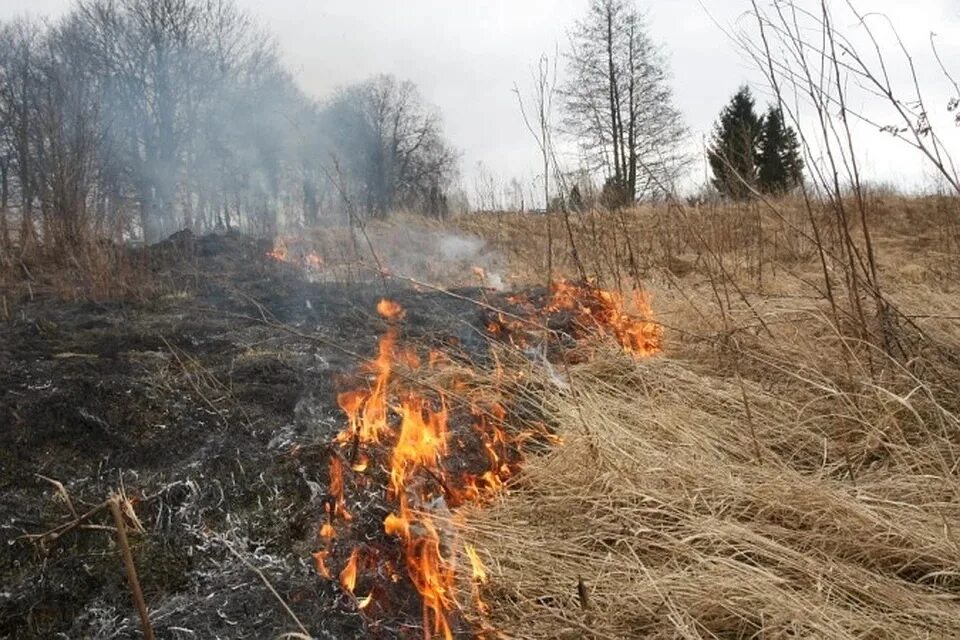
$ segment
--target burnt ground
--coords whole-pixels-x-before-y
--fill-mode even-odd
[[[316,549],[327,458],[316,450],[344,426],[335,402],[338,378],[372,355],[386,325],[373,311],[385,288],[381,283],[335,284],[306,282],[296,269],[265,259],[269,245],[235,235],[196,238],[185,234],[142,252],[166,292],[143,302],[69,303],[41,295],[16,303],[10,321],[0,324],[0,583],[0,638],[137,638],[142,636],[111,531],[78,528],[42,546],[18,538],[52,529],[70,519],[67,506],[44,476],[64,483],[77,512],[84,513],[122,486],[146,531],[131,538],[140,579],[158,638],[266,638],[298,630],[257,574],[234,556],[228,546],[261,570],[315,638],[418,637],[419,614],[407,626],[397,617],[373,621],[357,612],[355,600],[316,573],[310,555]],[[459,344],[480,354],[482,314],[472,303],[435,292],[395,288],[388,293],[408,310],[404,335],[428,342]],[[111,524],[107,516],[91,519],[90,524]],[[459,292],[468,297],[483,293],[472,290]]]

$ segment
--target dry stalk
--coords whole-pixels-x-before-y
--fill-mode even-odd
[[[121,509],[121,497],[115,494],[108,499],[107,503],[112,514],[116,528],[117,540],[126,572],[127,579],[133,599],[138,611],[145,640],[155,640],[155,636],[150,622],[147,608],[139,582],[135,564],[126,533],[126,527],[124,521],[124,515]]]

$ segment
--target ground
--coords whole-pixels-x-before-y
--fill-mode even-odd
[[[228,544],[260,569],[312,633],[320,637],[393,637],[414,631],[365,622],[337,586],[318,577],[309,554],[316,549],[327,463],[321,449],[344,425],[335,401],[338,379],[374,353],[385,323],[373,311],[385,291],[381,282],[340,285],[307,282],[298,270],[264,258],[270,246],[236,235],[200,237],[181,236],[149,250],[152,268],[167,285],[165,294],[143,302],[68,303],[39,294],[18,304],[15,317],[0,327],[0,440],[0,561],[4,586],[0,596],[0,638],[139,638],[140,631],[112,535],[101,530],[77,529],[41,548],[21,536],[45,532],[70,518],[48,478],[62,482],[78,512],[97,505],[119,486],[135,501],[137,514],[148,534],[134,537],[135,559],[158,637],[265,638],[297,628],[257,575],[231,554]],[[407,308],[406,331],[424,343],[452,342],[470,349],[483,313],[467,300],[480,290],[461,290],[464,300],[435,292],[393,287],[388,294]]]

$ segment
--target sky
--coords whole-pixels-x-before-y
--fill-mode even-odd
[[[448,139],[461,151],[464,187],[470,192],[480,163],[501,182],[516,177],[529,184],[536,174],[537,148],[521,119],[513,86],[530,87],[532,69],[542,54],[552,55],[566,47],[568,30],[586,12],[587,0],[235,0],[275,34],[287,63],[307,93],[320,99],[339,87],[383,72],[416,82],[425,98],[441,110]],[[691,131],[692,149],[701,159],[692,170],[689,182],[703,181],[702,140],[708,136],[720,110],[743,82],[753,85],[761,106],[767,102],[760,73],[725,33],[753,26],[746,16],[750,0],[636,0],[647,15],[650,34],[667,56],[675,101]],[[908,48],[915,52],[922,85],[929,91],[930,105],[944,106],[951,92],[930,53],[929,34],[935,30],[945,62],[960,60],[960,5],[953,0],[853,0],[861,11],[887,14]],[[863,125],[854,125],[864,171],[870,179],[909,189],[930,183],[930,170],[900,143]],[[0,19],[23,14],[58,16],[68,9],[73,0],[0,0]],[[844,0],[830,0],[840,16],[838,27],[856,33],[857,24],[842,15]],[[960,153],[960,137],[952,123],[946,123],[945,142]],[[874,108],[869,100],[854,95],[855,107],[871,112]],[[878,109],[878,120],[886,116]]]

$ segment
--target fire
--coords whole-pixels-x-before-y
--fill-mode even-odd
[[[499,312],[487,322],[487,330],[491,335],[505,339],[518,346],[525,347],[532,342],[538,325],[544,330],[548,327],[572,338],[581,344],[595,334],[608,335],[614,338],[624,351],[638,358],[656,355],[662,351],[663,327],[654,321],[647,291],[635,290],[626,295],[603,289],[589,283],[578,283],[567,280],[561,280],[553,284],[548,297],[540,304],[535,304],[528,296],[520,294],[507,297],[508,302],[518,308],[517,312],[510,315]]]
[[[471,566],[473,579],[481,583],[485,583],[487,580],[487,575],[486,570],[477,553],[476,549],[471,544],[465,544],[464,549],[469,559]]]
[[[328,548],[312,555],[319,574],[329,578],[327,564],[337,544],[350,538],[348,523],[344,532],[334,531],[334,521],[352,522],[345,496],[345,474],[352,473],[350,486],[370,486],[371,481],[381,482],[390,508],[382,523],[384,533],[400,544],[403,571],[366,536],[363,547],[354,547],[338,575],[342,588],[353,595],[361,572],[375,583],[370,593],[356,602],[359,609],[366,610],[386,585],[407,582],[419,595],[425,640],[436,637],[452,640],[459,606],[457,594],[457,568],[465,554],[470,566],[470,590],[478,611],[486,615],[489,607],[480,599],[480,588],[489,576],[475,547],[458,544],[452,510],[469,503],[486,503],[504,491],[505,482],[518,470],[523,445],[532,439],[552,444],[560,441],[537,423],[524,431],[506,430],[508,411],[492,391],[472,392],[468,380],[453,358],[433,349],[422,363],[416,351],[399,345],[400,325],[407,313],[398,302],[382,298],[377,305],[377,313],[390,323],[379,340],[376,357],[360,369],[361,376],[353,387],[338,394],[337,401],[346,416],[346,427],[336,436],[329,464],[329,494],[326,500],[327,521],[319,531]],[[573,318],[572,336],[578,340],[598,331],[610,335],[627,351],[638,357],[660,352],[661,330],[650,318],[649,299],[642,293],[633,294],[628,306],[624,297],[598,288],[564,281],[556,284],[540,312],[525,298],[515,297],[513,303],[533,308],[526,316],[545,320],[551,313]],[[414,389],[395,373],[399,366],[414,370],[428,367],[431,373],[454,373],[444,377],[446,393],[433,387],[428,393]],[[489,324],[490,332],[524,340],[517,314],[500,313]],[[497,360],[496,369],[501,380],[508,379]]]
[[[326,565],[326,560],[329,555],[329,551],[325,550],[321,550],[312,554],[317,572],[322,576],[329,579],[331,575]]]
[[[370,368],[374,376],[373,387],[369,389],[348,391],[337,395],[338,404],[348,417],[348,429],[338,436],[338,442],[349,442],[355,439],[360,443],[378,443],[381,436],[390,430],[387,423],[386,388],[392,372],[395,346],[397,336],[396,329],[392,327],[380,340],[378,347],[378,356]]]
[[[335,455],[330,458],[329,470],[330,484],[330,494],[335,500],[335,505],[332,516],[339,516],[349,521],[353,518],[346,508],[343,483],[343,465],[339,458]]]
[[[485,499],[500,490],[511,470],[501,457],[506,454],[507,436],[495,423],[505,418],[505,410],[495,402],[486,407],[472,407],[465,417],[473,421],[473,428],[459,435],[474,433],[475,448],[482,453],[478,461],[489,467],[477,473],[446,474],[445,462],[450,454],[450,412],[443,394],[431,398],[409,390],[398,401],[394,371],[399,362],[414,370],[424,366],[415,351],[398,347],[399,323],[407,315],[401,305],[385,298],[377,305],[378,314],[392,323],[379,342],[376,358],[363,367],[367,381],[338,395],[337,402],[348,418],[345,429],[335,438],[345,455],[332,455],[329,468],[330,495],[333,516],[350,519],[343,494],[345,465],[340,460],[346,459],[354,472],[366,471],[376,458],[375,475],[382,464],[386,477],[386,499],[395,506],[382,522],[384,532],[400,541],[406,575],[420,596],[425,637],[454,637],[449,617],[456,604],[456,560],[446,522],[450,506]],[[356,547],[338,577],[345,590],[353,592],[362,563]],[[434,370],[453,363],[439,351],[431,351],[425,364]],[[394,568],[381,567],[378,573],[399,581]],[[314,557],[319,569],[327,555]],[[359,603],[369,606],[373,592]],[[454,382],[453,389],[462,391],[462,382]],[[328,541],[334,534],[330,525]],[[382,453],[385,445],[390,453]]]
[[[393,493],[398,496],[402,493],[406,485],[406,477],[409,472],[418,469],[437,470],[440,456],[446,453],[446,430],[447,414],[445,408],[435,412],[425,405],[421,398],[411,397],[405,401],[400,408],[401,422],[400,432],[392,455],[390,471],[390,487]]]
[[[472,581],[471,588],[475,604],[478,610],[485,615],[489,613],[490,609],[481,597],[480,590],[480,586],[487,583],[488,578],[486,570],[475,548],[469,544],[464,544],[464,550],[470,562],[472,574]]]
[[[274,248],[266,253],[267,257],[277,262],[282,262],[297,265],[309,271],[319,271],[326,265],[322,256],[313,249],[308,251],[303,247],[303,243],[294,237],[277,237],[274,242]]]
[[[561,280],[553,285],[552,299],[548,311],[568,310],[574,312],[579,323],[585,327],[592,325],[599,331],[612,333],[624,350],[638,357],[650,356],[661,352],[662,326],[649,320],[653,316],[649,301],[649,294],[644,291],[632,291],[631,298],[634,313],[628,312],[623,295],[588,285],[583,285]]]
[[[381,299],[377,305],[377,312],[384,318],[388,320],[395,321],[402,320],[405,315],[405,311],[402,306],[394,301],[387,299]]]
[[[339,580],[342,587],[347,591],[352,594],[356,586],[358,570],[359,553],[359,549],[354,548],[346,565],[339,575]]]

